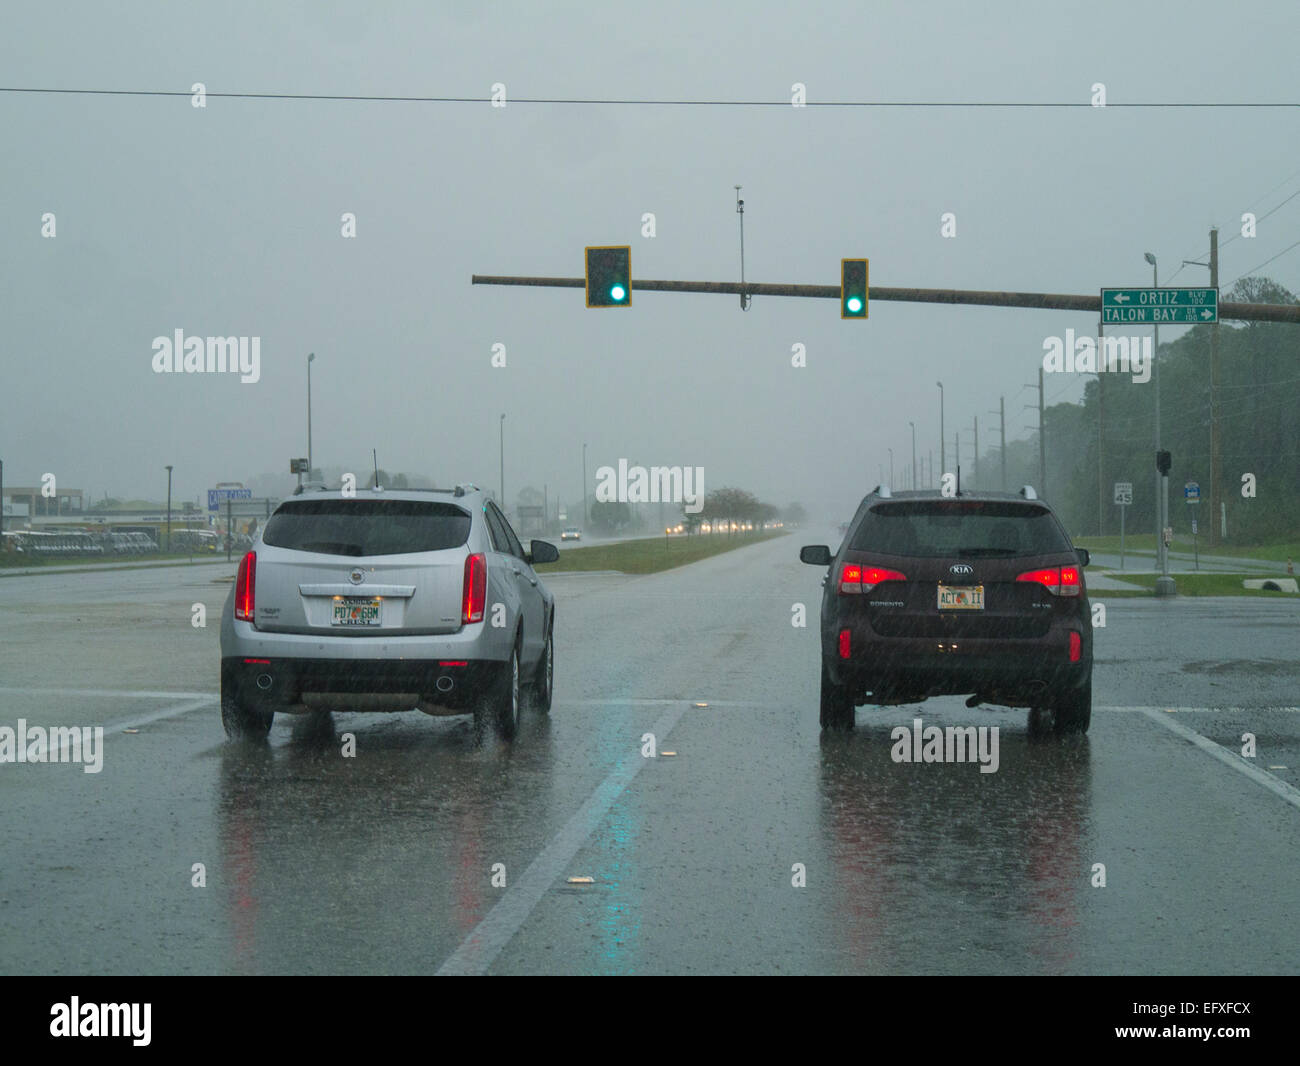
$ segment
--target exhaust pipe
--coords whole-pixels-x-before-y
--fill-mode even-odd
[[[444,694],[452,691],[454,685],[454,681],[452,677],[445,675],[437,677],[435,684],[437,691]]]

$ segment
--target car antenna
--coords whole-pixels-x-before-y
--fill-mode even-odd
[[[959,463],[956,467],[956,496],[960,497],[961,493],[960,475],[961,471]]]

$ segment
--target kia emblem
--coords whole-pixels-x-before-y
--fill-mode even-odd
[[[950,566],[950,573],[954,575],[967,576],[972,575],[974,571],[973,566],[969,564],[959,563]]]

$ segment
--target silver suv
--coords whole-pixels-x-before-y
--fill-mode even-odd
[[[526,553],[498,506],[472,485],[446,490],[307,491],[280,504],[243,558],[223,612],[221,628],[221,703],[223,726],[230,737],[265,738],[276,712],[419,709],[433,715],[473,713],[477,730],[490,723],[505,738],[513,737],[519,724],[521,677],[538,711],[549,712],[552,697],[554,600],[532,567],[559,558],[555,545],[534,539]]]

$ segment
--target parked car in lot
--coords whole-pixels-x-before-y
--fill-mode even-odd
[[[431,714],[473,714],[477,728],[490,724],[508,739],[519,727],[522,688],[530,691],[533,705],[545,714],[552,701],[554,601],[532,567],[559,558],[555,545],[534,539],[526,551],[496,504],[471,484],[445,490],[308,491],[283,502],[270,517],[243,558],[223,612],[221,628],[221,700],[223,725],[231,737],[266,737],[276,711],[357,710],[392,711],[417,708]]]
[[[836,554],[826,545],[804,546],[801,560],[827,568],[821,613],[821,726],[828,729],[852,729],[857,705],[915,703],[939,695],[969,695],[968,706],[984,703],[1031,708],[1030,727],[1045,725],[1049,713],[1058,733],[1087,732],[1091,714],[1092,628],[1083,572],[1089,552],[1074,547],[1053,511],[1027,485],[1019,495],[975,491],[948,498],[935,491],[894,492],[879,486],[862,501]]]

